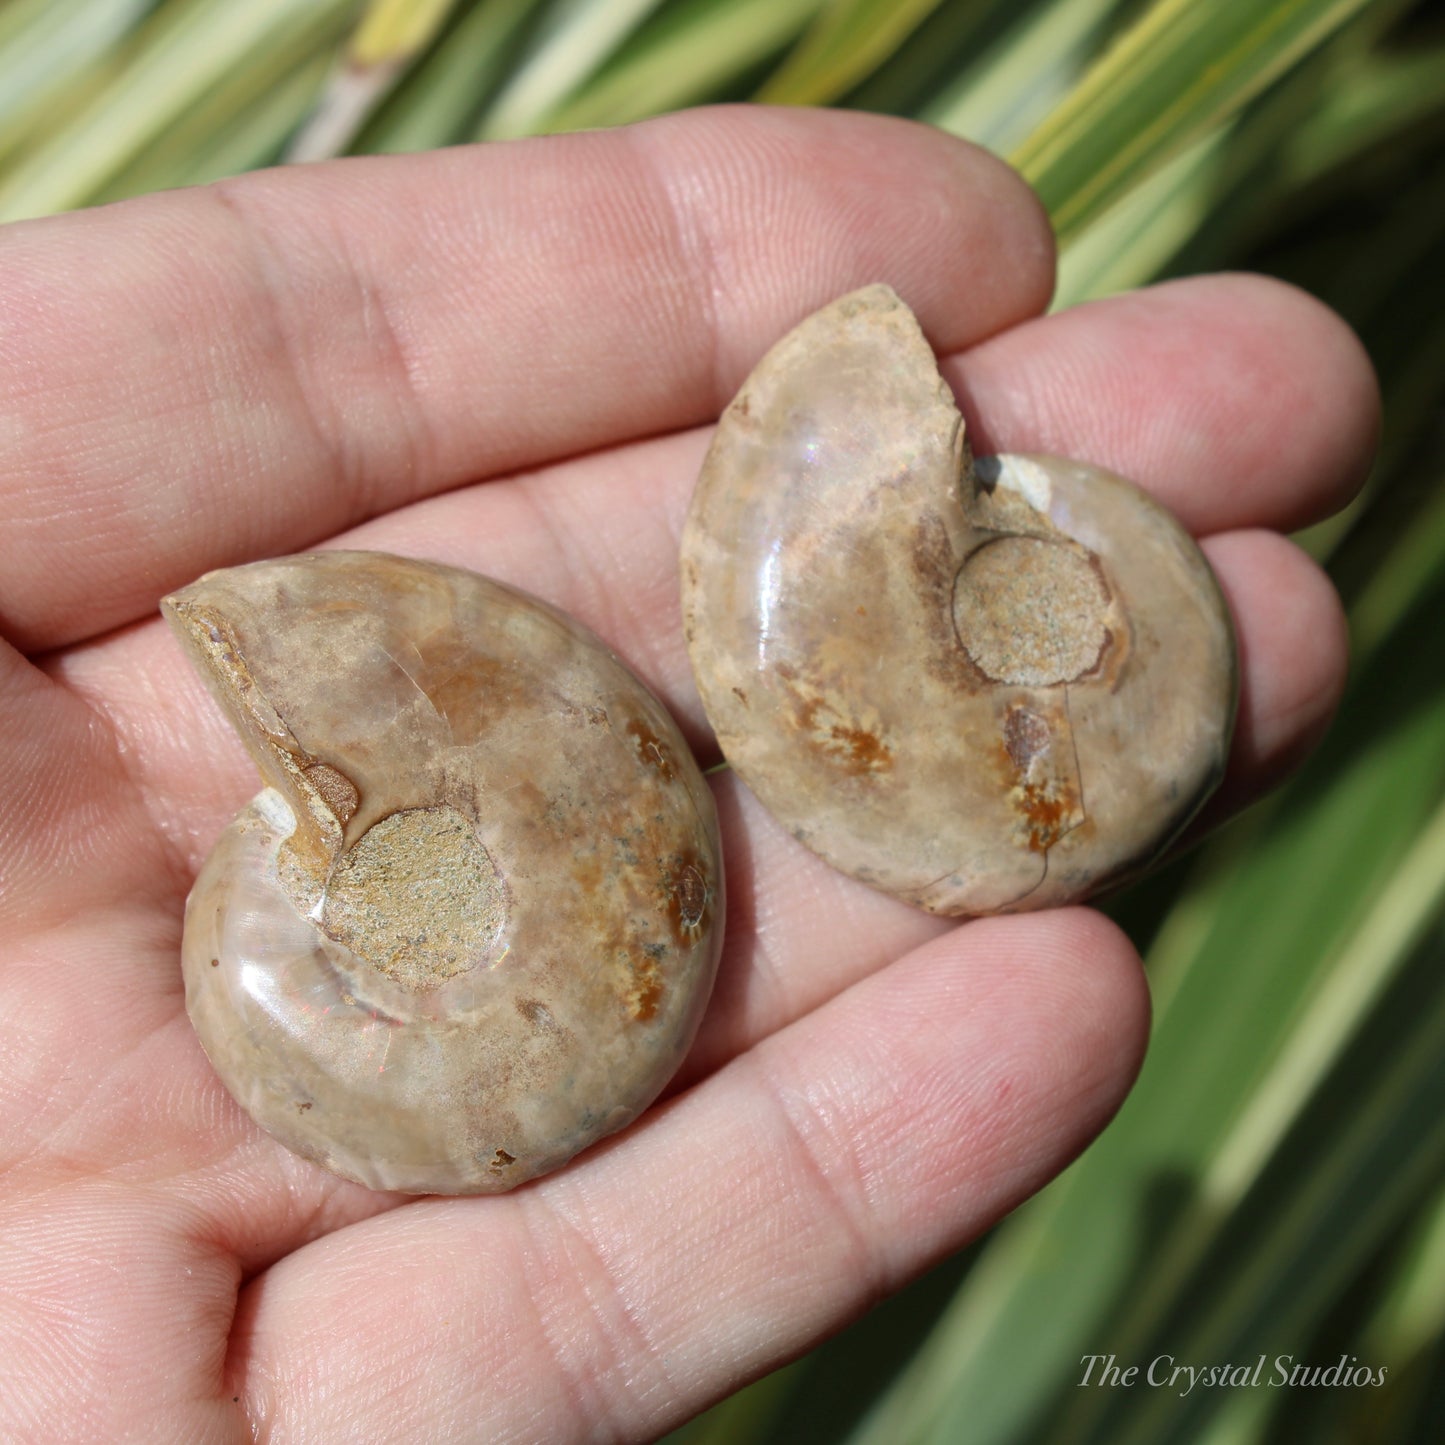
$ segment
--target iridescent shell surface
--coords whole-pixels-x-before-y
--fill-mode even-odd
[[[372,1188],[445,1193],[498,1192],[551,1169],[636,1117],[666,1084],[691,1042],[710,991],[720,946],[723,888],[713,799],[667,711],[590,632],[537,600],[468,572],[372,553],[322,552],[215,572],[164,601],[163,609],[256,761],[267,786],[223,833],[188,898],[183,951],[188,1013],[220,1078],[258,1123],[295,1151]]]
[[[877,285],[842,298],[803,322],[760,362],[722,418],[697,486],[681,545],[683,609],[692,664],[707,712],[729,763],[791,832],[843,872],[939,914],[974,914],[1064,905],[1141,870],[1177,836],[1222,776],[1236,705],[1236,658],[1229,613],[1203,554],[1171,515],[1131,483],[1095,467],[1058,458],[1007,456],[971,462],[959,413],[914,316],[889,289]]]

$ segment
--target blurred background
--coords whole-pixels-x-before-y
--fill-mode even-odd
[[[1262,269],[1305,287],[1348,318],[1372,354],[1385,393],[1384,449],[1359,503],[1300,539],[1330,570],[1350,610],[1353,681],[1332,734],[1299,778],[1191,855],[1110,906],[1147,958],[1156,1004],[1155,1038],[1139,1085],[1113,1125],[1072,1169],[983,1240],[809,1356],[741,1392],[670,1437],[676,1442],[901,1444],[1445,1441],[1445,3],[1421,0],[0,0],[0,220],[33,216],[288,161],[608,125],[718,99],[853,107],[915,116],[986,145],[1021,168],[1049,206],[1063,248],[1058,307],[1172,275],[1224,268]],[[1105,1351],[1125,1361],[1265,1364],[1258,1388],[1080,1389],[1083,1357]],[[1387,1372],[1380,1386],[1277,1385],[1276,1359]]]

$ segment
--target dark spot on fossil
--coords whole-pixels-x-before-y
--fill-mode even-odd
[[[689,946],[697,930],[704,926],[709,915],[712,893],[704,873],[700,858],[696,854],[676,858],[664,874],[664,893],[666,914],[673,940],[681,946]]]
[[[565,1031],[557,1021],[547,1006],[537,999],[519,999],[514,1002],[517,1012],[539,1032],[562,1035]]]
[[[1052,721],[1044,714],[1024,705],[1012,705],[1005,712],[1002,728],[1005,779],[1009,786],[1008,796],[1022,831],[1022,841],[1029,851],[1043,853],[1085,821],[1065,714]]]
[[[656,960],[644,954],[641,959],[634,960],[634,986],[630,1000],[632,1016],[639,1022],[647,1022],[655,1018],[663,995],[663,987]]]
[[[322,762],[314,762],[304,767],[303,776],[341,823],[345,824],[355,815],[360,803],[359,791],[351,780],[338,770]]]
[[[671,782],[676,776],[676,763],[668,747],[646,723],[639,719],[633,719],[626,725],[626,733],[632,738],[639,757],[644,764],[654,769],[665,782]]]
[[[1050,745],[1050,732],[1046,719],[1025,707],[1012,707],[1007,714],[1004,729],[1005,746],[1011,762],[1021,772],[1026,772],[1035,758],[1048,752]]]
[[[682,869],[674,885],[679,904],[681,922],[685,928],[695,927],[700,920],[706,905],[707,895],[706,884],[696,867],[690,864]]]

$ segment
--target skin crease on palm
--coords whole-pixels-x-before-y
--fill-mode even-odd
[[[1132,1083],[1147,1038],[1147,991],[1135,952],[1112,924],[1085,908],[951,925],[838,876],[784,834],[726,773],[714,778],[727,850],[730,916],[719,988],[695,1049],[663,1104],[562,1171],[505,1197],[439,1200],[375,1195],[289,1155],[246,1118],[214,1078],[184,1015],[178,958],[183,897],[211,842],[256,786],[248,761],[156,616],[158,597],[210,568],[337,542],[458,564],[528,588],[597,629],[672,707],[704,765],[716,760],[686,665],[676,587],[677,535],[711,422],[763,351],[803,315],[856,286],[885,280],[920,314],[980,450],[1049,451],[1093,460],[1149,486],[1203,541],[1237,618],[1244,673],[1241,724],[1215,821],[1279,779],[1322,732],[1345,675],[1342,615],[1322,574],[1279,534],[1338,508],[1363,480],[1378,423],[1374,379],[1355,338],[1317,303],[1275,282],[1240,276],[1187,280],[1045,318],[1054,265],[1047,223],[1024,184],[977,149],[915,125],[857,115],[734,109],[693,112],[623,131],[290,169],[0,232],[0,625],[7,640],[0,682],[0,1012],[0,1438],[33,1441],[509,1441],[649,1438],[803,1350],[978,1233],[1054,1175],[1107,1121]]]

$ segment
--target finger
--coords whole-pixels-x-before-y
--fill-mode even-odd
[[[648,1438],[815,1342],[945,1253],[962,1246],[1062,1167],[1115,1110],[1138,1066],[1148,1023],[1143,981],[1128,943],[1097,915],[1075,910],[1027,919],[993,920],[959,929],[838,999],[565,1173],[503,1199],[422,1203],[329,1237],[280,1262],[243,1295],[232,1343],[231,1385],[261,1435],[304,1421],[317,1436],[344,1435],[357,1418],[382,1435],[435,1439],[462,1432],[494,1439]]]
[[[718,810],[727,885],[727,931],[713,994],[696,1040],[669,1091],[688,1087],[901,957],[956,928],[957,920],[938,918],[859,883],[831,867],[787,832],[735,773],[725,772],[710,777]]]
[[[11,228],[0,237],[0,396],[0,626],[27,651],[93,635],[151,610],[160,594],[217,565],[301,548],[365,517],[465,481],[713,418],[765,347],[804,314],[844,291],[883,278],[901,290],[943,348],[962,347],[1043,308],[1052,285],[1052,240],[1038,203],[1020,180],[986,153],[923,126],[873,116],[749,107],[692,112],[625,130],[282,170]],[[86,567],[70,563],[78,527],[85,533]]]
[[[1325,573],[1298,547],[1273,532],[1234,532],[1206,539],[1204,547],[1233,614],[1240,659],[1240,704],[1228,768],[1223,783],[1190,833],[1196,836],[1221,822],[1289,775],[1320,740],[1334,715],[1346,681],[1349,649],[1347,624],[1341,603]]]
[[[0,640],[0,923],[12,939],[72,916],[114,887],[133,901],[180,897],[181,877],[152,834],[152,817],[128,775],[109,726],[86,702],[61,687]]]
[[[0,1437],[8,1441],[153,1440],[215,1445],[239,1439],[236,1404],[220,1402],[216,1392],[237,1285],[235,1263],[186,1235],[199,1223],[195,1206],[182,1206],[165,1191],[104,1175],[81,1182],[73,1176],[43,1197],[0,1201],[0,1350],[6,1363],[6,1388],[0,1392]]]
[[[1109,467],[1149,488],[1197,534],[1247,527],[1293,530],[1339,509],[1362,485],[1372,460],[1380,423],[1379,392],[1371,365],[1358,339],[1339,317],[1302,291],[1263,277],[1238,275],[1188,279],[1082,306],[1017,327],[958,358],[946,372],[961,399],[977,451],[1055,452]]]

